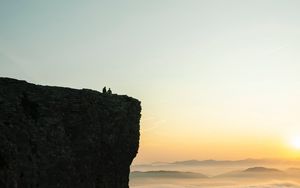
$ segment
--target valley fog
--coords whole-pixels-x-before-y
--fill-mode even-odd
[[[212,160],[208,161],[186,161],[171,163],[158,163],[139,165],[133,165],[131,168],[130,183],[130,187],[135,188],[202,188],[200,187],[241,188],[296,188],[300,187],[300,168],[298,161],[261,160],[222,161],[215,161]]]

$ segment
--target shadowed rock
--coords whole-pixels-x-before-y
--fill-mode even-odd
[[[141,107],[139,101],[128,96],[112,95],[107,95],[96,91],[85,89],[80,90],[60,87],[39,86],[22,81],[6,78],[0,78],[0,187],[9,188],[127,188],[130,164],[137,153],[139,142],[139,124]]]

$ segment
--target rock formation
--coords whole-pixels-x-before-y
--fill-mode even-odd
[[[139,142],[139,124],[141,107],[139,101],[131,97],[112,94],[110,95],[87,89],[80,90],[67,88],[35,85],[22,81],[6,78],[0,78],[0,188],[128,188],[129,167],[138,150]]]

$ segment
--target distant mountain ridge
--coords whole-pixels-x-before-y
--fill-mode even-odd
[[[139,171],[135,171],[131,172],[130,176],[134,178],[208,178],[207,176],[200,173],[189,172],[175,171],[169,171],[162,170],[158,171],[143,171],[145,172]]]
[[[300,159],[291,160],[279,159],[257,159],[247,158],[249,159],[235,160],[215,160],[211,159],[205,160],[187,160],[171,162],[156,162],[148,164],[138,164],[133,166],[159,166],[178,165],[184,165],[189,166],[200,165],[198,166],[207,165],[251,165],[253,166],[267,164],[285,164],[300,165]]]
[[[249,168],[243,171],[244,172],[265,172],[263,173],[268,172],[282,172],[280,170],[273,168],[259,167],[251,167],[253,168]]]
[[[268,161],[265,159],[252,159],[234,160],[214,160],[211,159],[207,160],[192,160],[180,161],[176,161],[169,164],[184,165],[225,165],[240,164],[238,165],[253,163],[263,163]]]
[[[290,168],[284,171],[275,168],[259,167],[252,167],[242,170],[229,172],[214,176],[208,176],[204,174],[200,173],[193,172],[179,171],[169,171],[165,170],[149,171],[135,171],[131,172],[130,177],[133,178],[177,178],[175,179],[182,178],[236,178],[249,178],[262,179],[260,178],[267,179],[278,179],[290,177],[294,176],[295,177],[299,177],[300,173],[300,169],[298,168]]]
[[[235,171],[222,174],[219,175],[214,177],[215,178],[253,178],[257,179],[261,178],[268,179],[275,179],[282,178],[287,176],[287,172],[286,174],[285,171],[282,171],[274,168],[258,167],[252,167],[241,171]]]

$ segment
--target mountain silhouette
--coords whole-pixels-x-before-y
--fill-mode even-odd
[[[267,173],[271,172],[269,173],[276,172],[283,172],[277,169],[272,168],[258,167],[251,167],[253,168],[249,168],[243,171],[244,172],[252,172],[263,173]]]
[[[145,172],[139,171],[135,171],[131,172],[130,176],[134,178],[207,178],[207,176],[200,173],[189,172],[173,171],[167,171],[162,170],[158,171],[143,171]]]
[[[281,178],[286,176],[285,172],[282,171],[274,168],[258,167],[253,167],[240,171],[236,171],[225,173],[214,177],[219,178],[254,178],[258,179],[262,178],[266,179],[275,178],[273,179]]]

